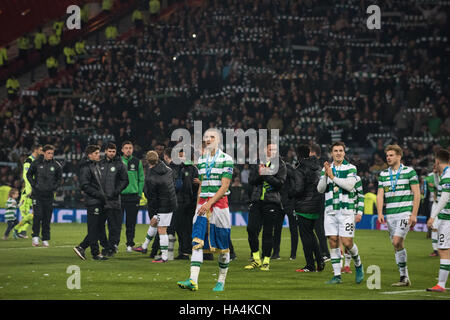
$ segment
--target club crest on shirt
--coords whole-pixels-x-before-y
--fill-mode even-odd
[[[117,169],[115,167],[111,167],[110,171],[111,169],[111,172],[113,172]]]

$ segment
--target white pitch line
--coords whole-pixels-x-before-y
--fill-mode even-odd
[[[32,250],[39,249],[43,249],[60,248],[68,248],[76,246],[74,245],[68,245],[64,246],[58,246],[42,247],[44,246],[35,247],[29,246],[31,247],[25,247],[7,248],[0,248],[0,251],[15,250],[34,249]]]
[[[425,290],[427,289],[423,289],[421,290],[410,290],[396,291],[380,292],[380,294],[398,294],[409,293],[413,293],[424,292],[422,293],[429,292]],[[449,288],[445,288],[448,290],[449,290]]]

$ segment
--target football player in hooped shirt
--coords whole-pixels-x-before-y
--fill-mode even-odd
[[[428,288],[427,291],[440,292],[446,292],[445,286],[450,272],[450,165],[450,153],[446,150],[442,149],[437,152],[435,159],[435,163],[437,170],[440,175],[440,181],[439,186],[441,190],[437,204],[433,208],[428,223],[427,221],[428,227],[432,227],[437,217],[438,219],[437,227],[438,237],[438,250],[440,258],[440,267],[439,271],[438,284],[431,288]]]
[[[400,281],[395,283],[391,286],[411,286],[407,265],[407,253],[403,243],[410,228],[416,224],[420,200],[419,180],[415,170],[411,167],[406,166],[401,163],[403,152],[401,148],[397,145],[390,145],[385,148],[387,162],[389,168],[380,172],[378,183],[377,203],[378,221],[381,224],[387,223],[390,238],[395,250],[395,259],[399,269],[400,275]],[[383,214],[383,203],[386,202],[385,218]]]
[[[185,281],[180,281],[177,283],[180,288],[187,289],[194,291],[198,290],[198,278],[201,266],[203,262],[203,251],[218,252],[219,256],[218,260],[219,264],[219,268],[218,281],[212,291],[223,291],[229,263],[230,259],[230,240],[231,222],[229,213],[228,200],[227,195],[231,192],[228,190],[232,178],[233,170],[233,161],[232,157],[225,153],[219,148],[220,142],[220,133],[214,129],[208,129],[205,133],[203,138],[206,144],[205,151],[198,161],[198,166],[201,185],[199,189],[196,212],[194,218],[194,222],[192,236],[192,244],[193,246],[191,260],[190,277]]]
[[[356,167],[345,160],[345,144],[342,142],[335,142],[331,147],[331,153],[333,160],[332,164],[325,162],[317,188],[320,193],[325,193],[325,216],[324,221],[325,233],[329,240],[330,248],[331,261],[334,273],[333,278],[326,284],[337,284],[342,282],[341,277],[341,252],[339,246],[339,238],[341,239],[344,246],[351,255],[354,261],[356,270],[355,280],[358,284],[362,282],[364,278],[363,268],[357,247],[353,240],[355,225],[355,215],[357,207],[357,200],[355,204],[355,186],[357,182],[357,172]]]

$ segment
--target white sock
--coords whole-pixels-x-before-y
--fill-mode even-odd
[[[226,277],[230,260],[230,253],[228,252],[226,253],[220,254],[218,259],[219,265],[219,271],[218,282],[223,282],[221,283],[225,284]]]
[[[407,253],[405,248],[395,252],[395,256],[396,262],[398,266],[401,278],[403,276],[409,277],[408,273],[407,264]]]
[[[330,249],[330,255],[331,261],[335,276],[340,276],[341,274],[341,250],[338,248],[334,248],[336,249]]]
[[[164,260],[168,260],[168,252],[169,238],[167,234],[162,234],[164,235],[160,235],[160,240],[161,258]]]
[[[438,285],[442,287],[442,288],[446,288],[445,287],[450,271],[450,260],[448,259],[440,259],[439,279]]]
[[[344,266],[346,267],[350,267],[351,260],[352,256],[346,251],[344,254]]]
[[[351,249],[349,249],[349,252],[354,261],[355,265],[355,267],[359,267],[361,264],[361,260],[359,254],[358,248],[355,243]]]
[[[149,226],[147,233],[146,238],[142,246],[143,249],[147,249],[148,246],[152,239],[156,236],[157,230],[157,228],[152,226]]]
[[[168,236],[168,242],[169,240],[168,247],[168,258],[169,260],[173,260],[174,258],[174,249],[176,238],[174,235],[170,234]]]
[[[197,249],[192,251],[191,261],[190,274],[190,279],[191,279],[196,283],[198,283],[198,279],[201,265],[202,265],[203,261],[203,249]]]
[[[433,251],[437,251],[438,249],[438,232],[436,231],[432,231],[431,236],[432,241],[432,245]]]

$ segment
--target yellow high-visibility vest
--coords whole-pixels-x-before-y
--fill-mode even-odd
[[[160,2],[157,0],[150,0],[149,5],[151,15],[152,14],[157,14],[159,12],[160,8]]]
[[[84,41],[80,41],[75,44],[75,51],[77,55],[85,54],[86,53],[85,50],[85,43]]]
[[[52,34],[51,36],[50,34],[49,41],[49,45],[51,46],[55,46],[59,45],[60,41],[60,37],[58,35],[54,34]]]
[[[6,48],[2,48],[4,47],[0,48],[0,67],[3,66],[8,59],[7,54],[7,52]]]
[[[74,64],[75,62],[74,58],[75,54],[75,50],[73,48],[69,47],[65,47],[63,51],[65,56],[66,56],[66,62],[69,64]]]
[[[53,29],[58,37],[61,37],[63,29],[64,23],[61,21],[55,21],[53,24]]]
[[[12,94],[18,91],[20,85],[17,79],[15,78],[9,78],[7,81],[6,85],[7,91],[8,94]]]
[[[57,68],[58,66],[58,61],[52,56],[48,58],[47,57],[46,64],[48,68]]]
[[[113,39],[117,38],[118,34],[118,31],[116,27],[114,26],[108,26],[105,31],[106,38],[109,39]]]
[[[44,45],[48,42],[47,41],[46,37],[44,33],[36,33],[34,40],[35,47],[37,50],[41,50],[43,45]]]
[[[29,49],[29,39],[26,37],[21,37],[17,40],[18,42],[18,48],[22,50],[26,50]]]

